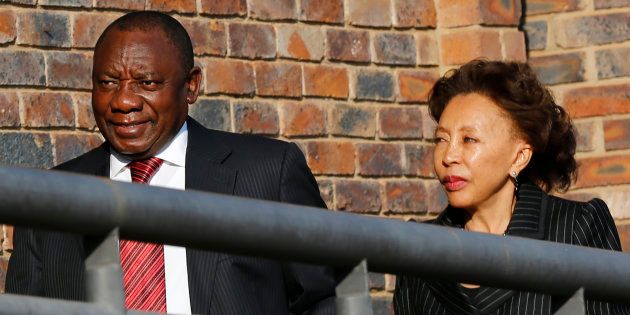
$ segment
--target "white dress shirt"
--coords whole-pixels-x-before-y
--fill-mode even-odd
[[[187,269],[186,254],[186,249],[183,247],[164,245],[165,282],[166,286],[166,305],[168,313],[177,314],[191,314],[191,310],[189,294]],[[185,190],[185,163],[188,135],[187,122],[182,127],[172,141],[157,154],[155,156],[165,161],[155,174],[148,184],[153,186],[157,186],[181,190]],[[132,161],[112,150],[110,157],[110,179],[123,182],[131,182],[131,173],[128,164]]]

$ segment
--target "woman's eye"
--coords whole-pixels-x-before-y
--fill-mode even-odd
[[[446,142],[446,139],[442,137],[437,137],[437,136],[432,140],[433,142],[433,143],[437,144],[439,143]]]
[[[465,137],[464,140],[464,142],[469,143],[473,143],[478,141],[474,138],[469,137]]]

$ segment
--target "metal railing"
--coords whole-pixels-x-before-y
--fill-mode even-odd
[[[89,314],[83,307],[90,307],[90,314],[122,314],[122,284],[119,273],[117,245],[119,231],[120,237],[223,252],[342,267],[358,266],[337,288],[337,307],[339,314],[366,314],[370,302],[364,260],[370,271],[415,275],[430,279],[440,279],[558,295],[571,296],[582,287],[587,297],[618,302],[630,302],[630,255],[609,251],[514,237],[502,237],[425,224],[416,224],[394,220],[203,192],[175,190],[117,182],[93,177],[56,172],[0,167],[0,222],[91,235],[109,235],[86,261],[89,303],[66,302],[8,295],[0,296],[0,314],[40,314],[28,308],[43,303],[56,303],[54,308],[71,313],[76,307]]]

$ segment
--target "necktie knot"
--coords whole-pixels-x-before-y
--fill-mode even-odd
[[[155,157],[151,157],[145,159],[132,161],[128,166],[129,166],[131,172],[132,182],[137,183],[147,184],[153,176],[163,163],[162,159]]]

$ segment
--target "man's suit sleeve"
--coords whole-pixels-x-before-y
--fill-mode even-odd
[[[332,268],[298,263],[289,263],[284,265],[284,274],[290,300],[290,311],[295,314],[335,314],[335,273]],[[326,208],[325,204],[320,195],[317,183],[306,163],[303,155],[295,144],[290,144],[285,153],[281,173],[280,201],[295,204]]]
[[[32,229],[15,226],[14,230],[13,239],[14,248],[9,262],[7,274],[5,291],[8,293],[39,296],[43,296],[43,289],[41,281],[41,272],[42,264],[38,252],[37,244],[34,233]]]

